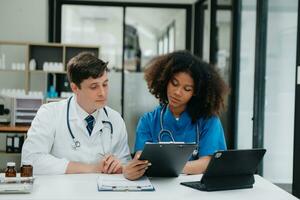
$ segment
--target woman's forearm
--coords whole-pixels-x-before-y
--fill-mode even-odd
[[[190,161],[187,162],[183,170],[183,173],[188,174],[199,174],[204,173],[211,159],[211,156],[203,156],[205,157],[200,157],[198,160]]]

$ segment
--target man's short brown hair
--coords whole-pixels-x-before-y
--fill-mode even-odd
[[[75,83],[80,89],[80,84],[81,84],[83,80],[90,78],[90,77],[95,78],[101,77],[104,73],[104,72],[108,71],[107,65],[108,63],[103,61],[100,59],[94,56],[94,54],[89,52],[81,52],[70,60],[67,65],[67,73],[69,81]]]

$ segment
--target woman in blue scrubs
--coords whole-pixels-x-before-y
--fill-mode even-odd
[[[151,112],[145,114],[141,117],[136,130],[135,157],[123,170],[124,176],[130,180],[134,180],[142,176],[148,168],[148,161],[137,160],[146,142],[166,142],[170,141],[183,142],[194,142],[198,144],[198,151],[186,164],[182,173],[191,174],[198,174],[204,172],[210,160],[213,153],[218,150],[226,150],[226,144],[222,125],[218,116],[224,107],[225,96],[228,94],[229,88],[219,74],[215,67],[207,63],[202,61],[187,51],[179,51],[157,57],[150,62],[145,72],[145,77],[150,92],[160,101],[160,105]]]

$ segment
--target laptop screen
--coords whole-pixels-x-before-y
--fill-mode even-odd
[[[247,149],[243,150],[235,150],[219,151],[215,152],[209,164],[205,173],[204,172],[204,176],[216,176],[247,175],[254,174],[256,170],[259,163],[264,155],[266,151],[265,149]]]

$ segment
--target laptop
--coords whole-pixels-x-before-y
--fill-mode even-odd
[[[146,170],[145,175],[152,177],[177,177],[182,171],[186,163],[189,159],[197,145],[193,143],[146,143],[139,160],[148,160],[152,165]]]
[[[266,151],[265,149],[246,149],[244,150],[233,150],[219,151],[215,152],[207,168],[200,181],[186,182],[182,182],[181,184],[192,188],[204,191],[208,191],[227,190],[233,189],[252,188],[255,181],[254,178],[254,174],[256,170],[258,165],[262,159]]]

